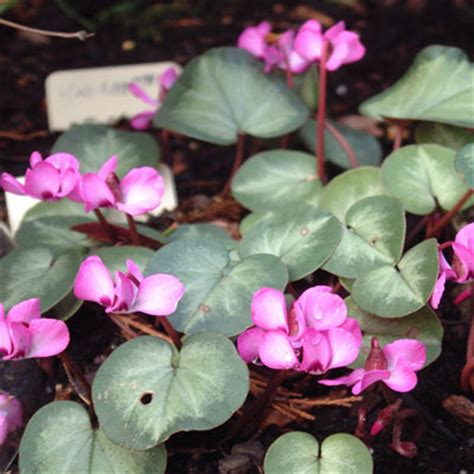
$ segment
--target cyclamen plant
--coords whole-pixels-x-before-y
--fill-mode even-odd
[[[473,146],[449,147],[467,138],[461,127],[474,128],[471,111],[464,107],[472,93],[471,66],[462,51],[437,45],[421,51],[409,71],[396,85],[361,105],[362,113],[380,120],[423,122],[415,135],[416,144],[401,147],[401,135],[384,161],[376,139],[326,120],[326,73],[363,59],[366,52],[357,32],[349,31],[341,21],[325,30],[313,19],[296,29],[275,34],[267,21],[243,30],[236,47],[215,48],[190,62],[180,75],[169,69],[159,79],[159,92],[154,99],[133,82],[128,90],[151,108],[131,119],[132,128],[160,127],[163,152],[173,133],[219,145],[236,145],[236,161],[224,191],[212,201],[212,211],[236,202],[249,210],[234,238],[213,223],[182,224],[182,212],[154,220],[155,228],[134,221],[161,205],[165,191],[164,180],[154,165],[160,154],[154,139],[142,133],[120,131],[94,125],[75,126],[59,138],[47,159],[33,151],[24,183],[5,172],[0,179],[2,190],[44,201],[29,211],[16,236],[17,248],[0,260],[0,356],[4,362],[58,356],[75,394],[71,400],[54,401],[39,410],[29,421],[20,444],[19,472],[62,472],[70,467],[79,472],[166,472],[166,441],[177,432],[216,430],[205,445],[219,441],[231,450],[231,443],[247,440],[275,406],[283,423],[298,422],[302,415],[317,430],[322,422],[311,414],[314,392],[331,405],[355,406],[359,416],[355,434],[331,434],[321,445],[308,433],[295,432],[282,435],[269,447],[262,466],[266,474],[319,471],[371,473],[374,465],[367,444],[377,451],[374,436],[393,425],[392,448],[403,456],[412,457],[423,425],[418,414],[398,394],[415,390],[425,368],[440,356],[443,328],[437,313],[447,280],[469,285],[455,301],[472,298],[474,224],[462,225],[453,241],[451,223],[473,204]],[[99,366],[88,367],[94,374],[92,385],[70,354],[67,320],[93,310],[110,319],[118,331],[104,351],[109,354]],[[0,443],[23,422],[20,401],[0,393]],[[318,110],[314,117],[292,75],[301,74],[314,81],[314,64],[318,70]],[[460,387],[474,391],[474,327],[472,323]],[[317,155],[286,149],[257,151],[280,136],[285,149],[299,138]],[[351,170],[326,173],[326,160],[341,164],[348,156]],[[106,210],[123,212],[129,227],[111,223]],[[412,439],[401,435],[407,419],[415,422]],[[434,121],[445,133],[427,133]],[[369,413],[375,421],[369,430],[365,426]],[[457,140],[437,141],[452,132]],[[247,149],[258,150],[243,163]],[[416,224],[407,229],[406,212]],[[341,457],[348,463],[337,471]],[[104,359],[101,352],[89,360]]]

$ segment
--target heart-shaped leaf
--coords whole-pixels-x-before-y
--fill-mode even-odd
[[[474,189],[474,143],[470,143],[462,148],[456,155],[455,162],[455,169],[462,174],[467,185],[472,189]]]
[[[438,145],[411,145],[399,149],[388,156],[382,166],[382,177],[384,186],[388,194],[398,198],[408,212],[419,215],[425,215],[435,210],[437,202],[445,210],[451,209],[468,189],[466,185],[459,176],[454,167],[455,151]],[[474,204],[474,197],[465,204],[464,208]]]
[[[93,395],[94,405],[101,427],[112,441],[132,449],[148,449],[165,440],[175,432],[182,431],[211,429],[227,421],[244,402],[249,388],[249,376],[247,367],[238,354],[233,344],[225,336],[209,333],[201,333],[186,339],[179,353],[167,342],[159,338],[148,336],[136,338],[122,345],[109,356],[99,369],[93,383]]]
[[[252,228],[261,222],[275,215],[275,213],[271,211],[256,211],[258,212],[253,212],[244,217],[241,221],[239,227],[239,231],[242,236]]]
[[[60,216],[55,216],[47,216],[32,220],[29,220],[23,223],[17,233],[15,239],[18,245],[22,249],[26,249],[39,246],[48,246],[55,255],[60,255],[71,251],[84,252],[95,243],[85,235],[71,230],[72,226],[93,221],[83,216],[68,216],[64,215]]]
[[[273,210],[279,210],[283,208],[289,208],[303,203],[316,204],[322,188],[321,182],[316,175],[316,162],[314,157],[302,152],[282,150],[271,150],[254,155],[241,166],[234,178],[232,184],[232,194],[242,205],[254,211]]]
[[[43,313],[52,307],[66,296],[71,289],[82,257],[81,253],[71,252],[56,256],[51,249],[44,247],[36,247],[23,250],[15,250],[0,260],[0,299],[4,304],[6,309],[26,299],[37,297],[41,299],[41,309]]]
[[[264,474],[281,474],[285,473],[298,474],[371,474],[373,470],[373,460],[365,444],[354,436],[344,433],[333,434],[325,439],[321,445],[312,435],[302,432],[293,432],[282,435],[273,442],[266,454],[264,462]]]
[[[288,272],[285,265],[274,255],[253,255],[236,262],[231,260],[226,247],[221,241],[210,238],[197,238],[180,240],[173,242],[156,252],[149,262],[145,271],[146,275],[157,273],[169,273],[179,278],[185,286],[185,293],[178,305],[176,312],[170,317],[175,328],[187,334],[193,334],[203,331],[211,331],[230,336],[238,334],[251,325],[250,307],[253,293],[263,287],[271,287],[283,290],[288,281]]]
[[[127,246],[102,247],[91,253],[98,255],[103,261],[109,271],[113,274],[118,270],[123,272],[127,272],[126,263],[127,259],[133,260],[143,272],[154,253],[151,249],[143,247],[125,245]]]
[[[268,76],[263,73],[261,63],[244,50],[237,48],[225,47],[212,49],[190,62],[167,95],[154,120],[156,126],[171,130],[194,138],[221,145],[228,145],[236,142],[239,134],[243,133],[262,138],[276,137],[290,132],[300,127],[305,121],[309,112],[301,99],[278,78]]]
[[[371,196],[377,196],[386,194],[382,184],[380,168],[372,167],[360,167],[355,169],[346,171],[333,179],[330,182],[324,189],[320,199],[320,206],[330,211],[342,222],[344,222],[345,216],[350,207],[358,201]]]
[[[371,98],[363,103],[360,108],[361,113],[375,118],[411,119],[438,122],[467,127],[474,127],[474,117],[472,111],[472,98],[474,94],[473,67],[465,53],[458,48],[439,46],[429,46],[421,51],[416,57],[414,62],[404,76],[389,89]]]
[[[342,228],[342,238],[336,250],[324,266],[325,270],[342,277],[349,278],[354,278],[381,265],[393,265],[397,263],[402,253],[406,227],[403,207],[398,199],[386,196],[373,196],[358,201],[347,211]]]
[[[72,201],[68,199],[61,199],[61,200],[52,202],[40,201],[28,210],[23,218],[23,222],[24,222],[48,216],[68,216],[77,215],[84,216],[84,204]],[[95,215],[91,213],[88,217],[95,219]]]
[[[214,239],[221,240],[229,250],[235,248],[237,243],[232,238],[228,232],[218,225],[206,223],[200,223],[196,224],[184,224],[179,226],[174,232],[169,235],[168,240],[170,242],[182,239],[193,238],[205,238],[209,237]]]
[[[376,337],[382,346],[395,340],[407,338],[412,339],[417,339],[425,345],[427,359],[425,365],[428,365],[438,358],[441,352],[441,346],[443,335],[443,327],[435,312],[431,310],[427,305],[417,311],[405,317],[392,319],[381,318],[360,309],[355,303],[352,297],[348,297],[345,301],[348,308],[348,314],[359,322],[363,335],[363,344],[358,359],[350,366],[354,368],[362,367],[370,351],[371,341],[371,337]]]
[[[457,151],[473,140],[473,135],[465,129],[450,125],[432,122],[423,122],[418,124],[415,130],[415,141],[417,145],[428,144],[437,144]]]
[[[347,142],[353,151],[359,166],[376,166],[380,164],[382,157],[382,149],[380,144],[376,138],[366,132],[360,131],[332,121],[327,121]],[[342,146],[332,133],[325,129],[324,134],[324,155],[327,160],[345,169],[351,169],[353,166]],[[306,147],[314,153],[316,149],[317,140],[315,131],[317,122],[313,119],[309,119],[299,132],[300,136]]]
[[[333,252],[339,242],[341,230],[336,218],[326,211],[310,206],[300,206],[298,209],[275,214],[254,227],[245,234],[239,246],[238,250],[241,257],[246,257],[256,254],[269,254],[277,256],[288,268],[290,281],[298,280],[320,268]]]
[[[80,160],[82,173],[98,171],[101,165],[113,155],[118,155],[118,163],[117,174],[121,177],[131,168],[143,166],[156,166],[160,153],[156,142],[149,134],[116,130],[101,125],[89,124],[75,125],[59,137],[53,146],[52,153],[63,152],[71,153]]]
[[[404,255],[396,267],[385,265],[363,274],[355,280],[352,289],[352,295],[356,304],[363,310],[381,317],[394,318],[405,316],[416,311],[425,305],[433,290],[438,274],[438,251],[435,239],[429,239],[415,246]]]
[[[137,451],[126,449],[113,443],[104,434],[102,430],[93,428],[87,410],[78,403],[67,401],[57,401],[49,404],[40,409],[30,420],[21,441],[19,456],[20,473],[25,474],[34,474],[40,472],[44,474],[73,473],[90,474],[113,473],[164,473],[166,468],[166,449],[161,445],[146,451]]]

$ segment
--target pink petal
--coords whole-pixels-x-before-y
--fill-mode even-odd
[[[160,86],[165,90],[169,90],[173,85],[176,81],[178,77],[178,73],[177,71],[174,67],[170,67],[165,70],[160,76],[159,81]]]
[[[323,42],[324,40],[321,31],[321,25],[315,20],[306,21],[299,30],[295,38],[294,45],[294,49],[300,56],[308,61],[312,61],[313,62],[319,60],[321,57]]]
[[[265,21],[260,23],[257,27],[251,27],[245,28],[239,37],[238,42],[238,47],[243,49],[247,51],[258,58],[262,58],[264,53],[265,48],[267,43],[266,40],[266,36],[270,33],[271,29],[271,24]]]
[[[405,361],[411,369],[416,371],[421,369],[424,365],[426,360],[426,350],[424,344],[414,339],[400,339],[388,344],[383,347],[383,352],[387,360],[388,368],[391,371],[395,369],[401,360]]]
[[[13,348],[11,339],[10,334],[9,324],[7,322],[5,318],[4,309],[2,304],[0,304],[0,357],[9,356],[12,352]]]
[[[52,319],[44,318],[42,319],[36,319],[31,322],[29,328],[31,335],[31,344],[29,350],[26,355],[26,357],[48,357],[59,354],[65,350],[69,343],[70,338],[67,326],[63,321]]]
[[[60,193],[58,191],[58,197],[64,197],[68,195],[73,192],[78,183],[80,179],[80,174],[72,169],[68,169],[62,173],[60,177],[61,185]]]
[[[7,437],[9,430],[8,420],[7,417],[6,413],[3,413],[0,408],[0,446],[4,443]]]
[[[97,175],[93,173],[87,173],[82,177],[81,184],[81,197],[85,204],[85,211],[88,212],[99,207],[115,207],[116,201],[112,192],[108,185]]]
[[[298,54],[296,51],[291,51],[287,58],[288,66],[291,72],[298,74],[302,73],[307,70],[311,63]]]
[[[138,286],[132,283],[132,282],[126,275],[119,271],[117,271],[115,277],[115,295],[114,304],[106,309],[106,312],[121,313],[127,313],[129,309],[132,305],[136,297],[138,290]]]
[[[386,380],[384,380],[384,383],[393,390],[399,392],[404,393],[410,391],[414,389],[417,383],[417,376],[414,370],[407,364],[403,361],[400,362],[394,370],[390,371],[390,377]]]
[[[348,331],[341,328],[334,328],[327,331],[326,334],[332,354],[329,368],[345,367],[355,361],[358,357],[361,345],[361,342]]]
[[[338,38],[339,35],[345,31],[345,23],[344,21],[340,21],[334,25],[327,30],[324,34],[324,38],[329,41],[332,41]]]
[[[459,230],[457,234],[455,239],[455,243],[460,244],[467,248],[471,253],[474,253],[474,222],[465,226]]]
[[[254,293],[251,305],[252,320],[256,326],[266,330],[281,330],[287,333],[289,329],[288,327],[286,305],[284,295],[281,291],[271,288],[262,288],[255,293]]]
[[[454,300],[454,304],[458,305],[470,297],[472,292],[471,287],[468,287],[468,288],[459,293]]]
[[[136,97],[143,102],[149,105],[154,106],[158,105],[158,100],[152,98],[138,83],[132,82],[128,84],[128,90]]]
[[[301,366],[301,370],[317,374],[323,374],[328,370],[332,355],[332,350],[328,338],[322,333],[311,328],[307,328],[302,338],[303,356]]]
[[[265,330],[255,327],[245,331],[238,336],[237,343],[237,348],[240,355],[245,362],[254,362],[258,357],[259,348],[262,343],[265,332]]]
[[[0,184],[4,191],[19,195],[27,195],[24,185],[20,183],[20,182],[10,174],[5,172],[1,174],[1,180]]]
[[[457,279],[456,280],[459,284],[474,278],[474,252],[465,246],[456,242],[452,245],[454,253],[452,264],[453,262],[453,267],[457,275]]]
[[[41,317],[40,302],[40,298],[33,298],[21,302],[13,306],[9,311],[6,319],[10,322],[25,323],[30,323],[33,319],[37,319]]]
[[[268,367],[274,369],[288,369],[297,367],[298,363],[294,350],[287,335],[280,331],[270,331],[265,333],[265,334],[259,348],[259,356],[262,363]]]
[[[143,214],[157,207],[161,202],[164,192],[164,181],[158,171],[150,167],[143,167],[130,170],[120,182],[120,188],[122,195],[121,202],[117,202],[117,208],[131,215],[138,215]]]
[[[97,173],[97,176],[101,179],[105,181],[108,177],[110,174],[114,174],[116,171],[118,164],[118,158],[116,155],[112,155],[108,160],[104,162],[100,168]]]
[[[60,153],[55,153],[46,158],[45,162],[52,164],[55,168],[63,172],[70,170],[78,172],[80,165],[79,160],[73,155],[68,153],[62,152],[58,152]]]
[[[9,328],[10,336],[12,347],[10,353],[3,357],[5,361],[6,360],[17,360],[25,358],[30,346],[31,340],[31,335],[29,329],[22,323],[11,322],[13,323],[9,323]]]
[[[359,368],[361,369],[356,369],[352,371],[349,375],[333,379],[327,379],[319,380],[319,383],[327,386],[331,386],[344,385],[351,386],[361,381],[365,373],[365,369]]]
[[[361,345],[362,343],[362,332],[360,328],[359,324],[357,320],[352,318],[346,318],[346,319],[343,324],[339,327],[346,330],[350,332],[355,339],[357,343],[357,344]]]
[[[136,130],[144,130],[149,128],[151,124],[153,118],[157,111],[155,110],[148,111],[142,112],[134,116],[130,120],[130,125]]]
[[[83,261],[80,267],[74,283],[74,293],[77,298],[89,301],[92,301],[107,307],[112,305],[114,300],[114,284],[107,268],[98,256],[90,256]]]
[[[35,165],[34,169],[27,169],[25,177],[25,189],[29,195],[38,199],[47,200],[57,199],[58,193],[60,189],[60,178],[58,170],[54,166],[49,163],[41,162]]]
[[[446,272],[441,272],[435,284],[433,292],[431,296],[430,303],[433,309],[437,309],[438,308],[445,289],[446,276]]]
[[[359,395],[363,391],[371,385],[379,381],[386,381],[390,376],[390,372],[386,370],[381,370],[377,369],[375,370],[365,371],[361,380],[354,385],[351,392],[355,395]]]
[[[23,411],[20,402],[16,398],[5,393],[0,393],[0,413],[6,416],[8,423],[9,431],[13,431],[21,426],[23,418]]]
[[[148,277],[144,278],[139,287],[136,299],[129,312],[134,312],[138,311],[155,316],[166,316],[175,312],[177,306],[185,291],[184,286],[179,279],[171,275],[165,274],[155,274]]]
[[[326,69],[329,71],[333,71],[337,69],[345,63],[350,53],[349,46],[346,42],[342,41],[332,42],[332,51],[326,62]]]
[[[306,322],[309,326],[319,330],[324,330],[336,327],[342,324],[345,320],[347,316],[347,308],[343,299],[337,295],[331,293],[330,287],[322,286],[315,286],[305,291],[296,301],[295,307],[300,307],[305,317]]]
[[[132,260],[128,259],[126,261],[127,275],[128,275],[132,276],[139,284],[144,278],[144,277],[140,269],[136,263]]]
[[[29,162],[30,164],[31,169],[39,163],[43,161],[43,159],[41,153],[37,151],[35,151],[31,153]]]
[[[272,46],[269,46],[264,49],[262,57],[265,65],[264,70],[265,73],[269,73],[273,67],[278,66],[284,68],[285,66],[284,57],[282,53],[276,48]]]

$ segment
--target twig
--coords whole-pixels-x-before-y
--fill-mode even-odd
[[[0,18],[0,24],[19,30],[50,37],[56,37],[68,39],[78,39],[82,41],[90,37],[94,36],[94,34],[83,30],[75,32],[61,32],[46,30],[35,28],[30,27],[23,25],[7,20],[3,18]]]
[[[119,316],[119,315],[112,313],[108,313],[109,318],[121,329],[127,339],[137,338],[140,335],[134,331],[130,328],[128,326]]]
[[[115,316],[123,322],[123,323],[141,331],[146,334],[158,337],[172,344],[171,338],[167,336],[147,325],[131,318],[130,315],[123,316],[121,315],[117,315]]]

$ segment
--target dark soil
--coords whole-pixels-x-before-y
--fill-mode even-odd
[[[337,20],[344,19],[349,26],[360,31],[368,52],[366,58],[331,75],[329,86],[329,109],[333,116],[357,113],[357,107],[362,101],[391,84],[403,74],[419,50],[432,44],[457,46],[472,54],[474,13],[464,1],[321,1],[220,0],[201,0],[176,2],[83,0],[69,3],[76,8],[72,18],[57,9],[56,2],[30,0],[8,12],[8,18],[23,24],[56,31],[75,31],[84,28],[84,21],[92,21],[96,28],[96,36],[84,42],[60,39],[46,39],[39,44],[32,37],[0,25],[0,109],[3,115],[0,130],[0,170],[21,174],[32,150],[47,153],[58,135],[47,133],[44,79],[55,70],[167,60],[174,60],[182,64],[211,47],[234,44],[244,26],[269,18],[277,30],[295,27],[308,18],[308,8]],[[474,428],[443,409],[442,402],[449,394],[459,394],[459,376],[464,360],[469,310],[465,302],[464,315],[446,299],[439,313],[446,323],[443,352],[439,359],[420,374],[420,382],[415,391],[405,398],[405,406],[417,409],[424,418],[427,428],[418,445],[419,455],[412,459],[404,458],[390,449],[390,433],[382,434],[370,443],[377,473],[452,473],[471,472],[474,465]],[[174,138],[172,145],[172,162],[182,205],[180,221],[206,220],[207,200],[200,195],[211,197],[221,190],[231,168],[234,151],[233,147],[223,148],[192,140]],[[229,454],[234,443],[224,443],[216,449],[223,430],[208,433],[177,434],[167,443],[170,453],[168,473],[218,473],[218,462]],[[115,326],[88,307],[70,321],[72,336],[71,354],[91,376],[101,361],[121,340]],[[1,387],[19,395],[29,417],[40,405],[53,398],[53,385],[32,361],[11,364],[0,363]],[[279,435],[287,430],[303,430],[311,433],[321,440],[329,434],[340,431],[353,432],[357,421],[357,412],[346,408],[324,408],[313,411],[317,421],[290,425],[282,429],[271,426],[253,436],[253,449],[261,453]],[[232,207],[216,216],[235,221],[242,210]],[[306,390],[308,395],[323,395],[329,391],[312,383]],[[231,473],[258,472],[253,464],[244,464],[237,470],[220,470]],[[46,367],[50,374],[56,373],[57,381],[67,384],[60,368]],[[133,40],[136,46],[128,51],[123,46],[126,40]],[[335,92],[341,84],[348,88],[343,96]],[[0,469],[8,459],[5,450],[0,458]],[[8,449],[9,456],[16,451],[14,442]],[[124,14],[115,5],[124,4]],[[200,202],[203,212],[195,214]]]

